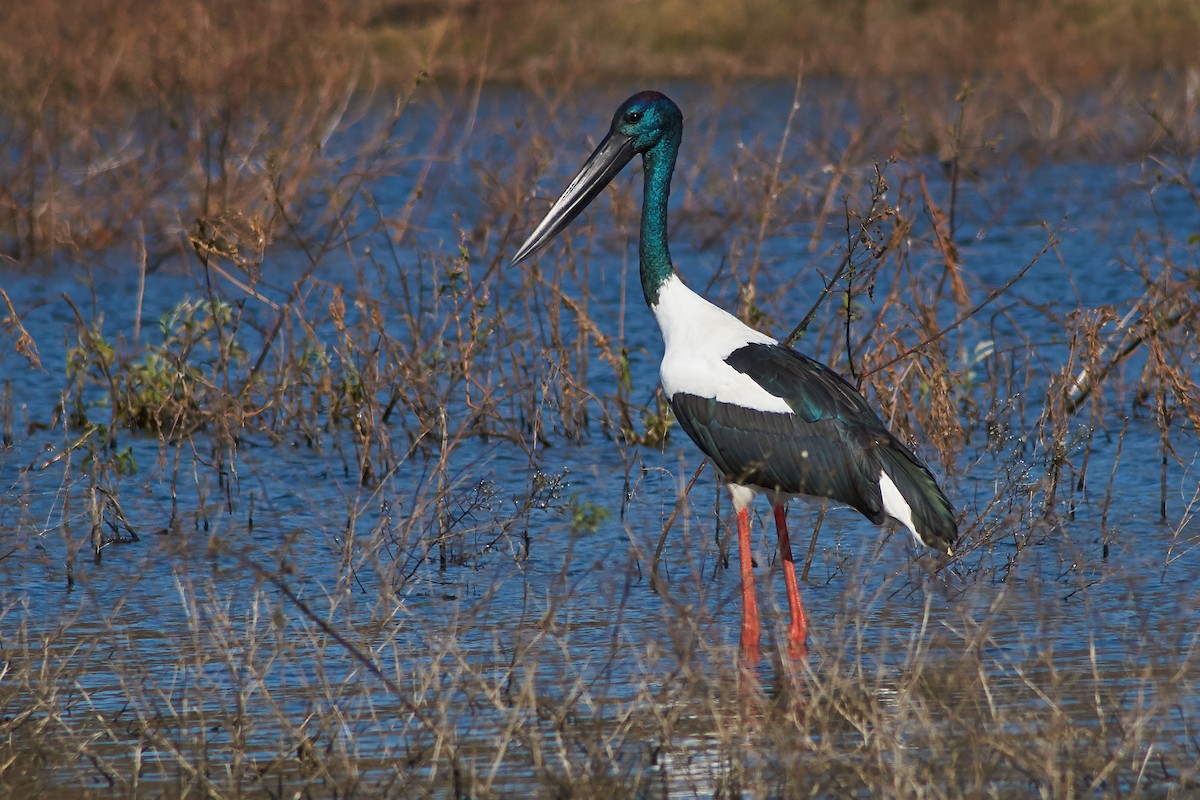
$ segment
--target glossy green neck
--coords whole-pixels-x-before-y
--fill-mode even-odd
[[[666,136],[644,154],[644,191],[639,245],[640,263],[640,275],[645,301],[649,307],[657,304],[661,287],[673,273],[673,269],[667,243],[668,229],[668,202],[672,175],[678,150],[680,136]]]

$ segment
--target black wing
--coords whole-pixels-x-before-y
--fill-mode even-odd
[[[852,386],[827,367],[791,349],[777,345],[751,344],[734,351],[725,361],[789,404],[795,414],[759,411],[679,392],[669,401],[684,430],[731,481],[776,491],[830,498],[849,505],[877,524],[886,518],[879,483],[880,471],[887,472],[912,510],[917,535],[929,546],[946,551],[958,536],[952,508],[926,466],[886,428],[881,419]]]

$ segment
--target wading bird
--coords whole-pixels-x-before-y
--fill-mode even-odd
[[[952,508],[927,467],[887,429],[878,415],[849,383],[824,365],[751,328],[688,288],[675,271],[667,246],[668,194],[683,131],[683,114],[674,102],[658,92],[642,92],[626,100],[616,112],[609,132],[513,258],[514,265],[536,253],[566,228],[637,153],[643,155],[644,186],[639,245],[641,283],[644,297],[659,326],[666,347],[660,369],[661,385],[683,430],[717,466],[727,481],[737,518],[743,609],[740,642],[742,658],[751,663],[759,657],[760,627],[754,584],[748,507],[757,493],[767,494],[773,507],[791,617],[789,637],[792,653],[806,655],[807,623],[801,602],[785,517],[786,501],[797,494],[832,499],[855,508],[877,525],[892,518],[907,528],[918,542],[949,555],[958,532]]]

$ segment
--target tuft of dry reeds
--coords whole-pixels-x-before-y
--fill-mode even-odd
[[[76,2],[55,0],[7,7],[0,13],[0,69],[7,76],[0,97],[4,160],[0,194],[0,248],[19,261],[44,256],[81,259],[113,246],[141,246],[152,270],[190,232],[206,246],[242,251],[250,262],[265,244],[289,233],[277,225],[280,212],[294,214],[312,195],[319,162],[337,156],[327,150],[332,131],[355,115],[354,94],[372,83],[370,64],[343,44],[355,15],[334,5],[311,2],[197,3]]]

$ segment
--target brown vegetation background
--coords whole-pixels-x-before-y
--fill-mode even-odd
[[[187,225],[238,211],[243,228],[264,228],[263,215],[302,204],[322,166],[327,139],[372,98],[395,98],[399,108],[421,90],[433,96],[469,97],[484,82],[517,82],[544,97],[562,96],[584,85],[618,81],[640,87],[670,78],[724,85],[743,77],[838,76],[856,106],[871,113],[862,143],[867,158],[894,152],[983,153],[1138,155],[1161,147],[1187,152],[1198,146],[1192,116],[1200,91],[1200,4],[1191,0],[898,0],[695,2],[480,0],[403,0],[287,1],[37,0],[0,7],[0,255],[22,262],[48,256],[83,257],[124,241],[177,235]]]
[[[1002,74],[1060,87],[1114,80],[1114,76],[1151,71],[1182,72],[1200,66],[1200,5],[1192,0],[749,0],[557,2],[538,0],[349,0],[338,2],[266,0],[204,2],[37,0],[0,9],[0,59],[6,99],[84,98],[114,91],[136,96],[178,91],[201,92],[244,82],[260,87],[302,87],[350,62],[374,62],[363,76],[406,87],[418,72],[441,78],[479,78],[537,84],[631,79],[773,77],[791,79],[799,68],[816,75],[867,76]]]

